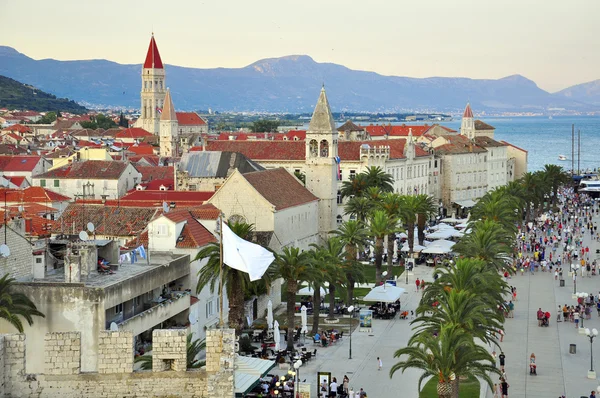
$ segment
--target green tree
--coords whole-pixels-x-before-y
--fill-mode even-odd
[[[229,326],[235,329],[237,333],[241,332],[244,322],[244,302],[245,292],[251,289],[252,284],[247,273],[232,268],[223,264],[223,287],[226,291],[229,304]],[[198,294],[204,287],[209,286],[213,293],[219,281],[221,263],[219,243],[210,243],[198,252],[193,261],[207,259],[206,265],[202,267],[198,273],[198,280],[196,290]],[[248,240],[251,236],[254,230],[253,224],[236,222],[228,224],[232,231],[241,238]],[[266,279],[253,283],[268,283]]]
[[[56,112],[55,112],[49,111],[51,112],[48,112],[37,121],[37,124],[49,124],[53,123],[57,120],[57,116]]]
[[[287,284],[287,323],[288,329],[287,350],[293,350],[293,344],[294,330],[296,294],[300,283],[306,281],[311,281],[320,275],[320,271],[314,267],[307,252],[300,252],[300,249],[296,247],[284,247],[281,253],[276,254],[272,272],[276,277],[283,278]]]
[[[377,187],[382,192],[393,192],[393,186],[394,180],[392,176],[384,171],[381,167],[377,166],[370,166],[363,172],[360,174],[364,175],[367,181],[367,185],[370,187]]]
[[[379,203],[379,207],[387,214],[390,219],[395,220],[396,224],[397,224],[399,220],[400,210],[402,203],[401,197],[397,194],[393,193],[388,193],[381,196]],[[394,245],[396,237],[396,233],[401,230],[398,228],[389,233],[387,237],[387,251],[388,255],[387,260],[387,271],[390,276],[393,275],[393,269]]]
[[[416,207],[417,213],[417,229],[418,241],[420,245],[424,245],[425,235],[424,231],[426,223],[428,219],[438,211],[436,206],[433,197],[424,194],[416,195],[416,199],[417,203]]]
[[[345,245],[346,261],[347,263],[356,262],[359,273],[364,268],[363,264],[357,261],[359,248],[365,245],[368,235],[368,231],[362,222],[355,220],[350,220],[345,222],[334,232],[342,241]],[[348,306],[352,305],[354,297],[354,289],[356,281],[355,277],[356,275],[355,268],[350,267],[346,270],[347,290],[347,298],[346,303]]]
[[[372,215],[369,231],[375,242],[375,256],[376,278],[376,284],[382,281],[382,264],[383,248],[385,236],[397,231],[397,219],[391,218],[382,210],[375,210]]]
[[[301,181],[304,186],[306,185],[306,174],[298,171],[294,171],[294,175],[297,179]]]
[[[337,289],[346,283],[343,266],[344,262],[344,244],[339,237],[331,237],[318,249],[323,251],[324,255],[323,257],[327,260],[325,268],[322,268],[323,278],[328,283],[329,293],[329,308],[328,319],[335,319],[334,311],[335,307],[335,297]]]
[[[345,214],[353,216],[360,222],[365,223],[368,217],[373,210],[375,208],[376,204],[368,198],[360,196],[355,196],[350,199],[346,204],[344,208]]]
[[[255,133],[266,132],[276,132],[280,124],[280,122],[276,120],[269,120],[261,119],[263,120],[258,120],[253,122],[251,126],[251,131]]]
[[[423,371],[418,381],[418,389],[421,390],[422,381],[430,377],[437,377],[437,392],[439,398],[450,398],[458,394],[458,381],[460,377],[473,376],[483,379],[492,387],[493,383],[489,374],[501,374],[492,364],[494,360],[484,347],[474,343],[472,336],[453,323],[442,325],[437,336],[430,333],[415,334],[410,338],[407,346],[396,351],[394,355],[395,358],[407,357],[393,365],[390,371],[391,378],[397,370],[405,371],[410,368],[415,368]]]
[[[24,328],[21,318],[25,319],[29,326],[32,326],[34,322],[33,319],[34,316],[45,317],[37,308],[33,302],[24,294],[15,290],[15,279],[9,277],[9,274],[5,274],[0,280],[0,318],[5,320],[10,324],[15,327],[19,333],[24,333]]]
[[[552,206],[555,207],[556,205],[558,190],[561,186],[567,184],[570,180],[569,175],[565,172],[561,166],[550,164],[546,164],[543,171],[545,174],[552,194],[551,199]]]
[[[125,117],[123,113],[121,112],[119,119],[118,126],[128,128],[129,126],[129,122]]]
[[[404,223],[406,227],[407,238],[409,249],[409,256],[412,256],[414,249],[414,233],[415,227],[417,220],[417,216],[421,206],[421,199],[417,196],[405,195],[401,197],[402,203],[400,209],[400,216]]]
[[[369,182],[364,174],[359,174],[347,181],[342,182],[341,194],[342,198],[353,197],[360,197],[365,190],[369,187]]]
[[[95,129],[101,128],[106,130],[112,128],[117,127],[117,124],[110,118],[102,114],[99,114],[95,116],[91,116],[90,121],[85,121],[79,122],[83,128],[97,130]]]
[[[511,255],[513,251],[514,243],[514,235],[506,231],[501,224],[489,219],[484,221],[478,221],[472,224],[470,233],[466,234],[453,248],[454,252],[466,257],[474,258],[483,260],[488,266],[492,266],[495,270],[501,272],[508,271],[512,273],[513,269],[511,265]]]

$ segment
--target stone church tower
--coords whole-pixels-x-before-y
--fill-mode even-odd
[[[461,123],[460,134],[465,136],[470,139],[474,139],[475,135],[474,117],[469,103],[467,103],[463,116]]]
[[[330,232],[336,229],[338,171],[338,134],[324,87],[322,89],[306,134],[305,146],[306,180],[306,188],[319,198],[319,232],[322,239],[327,239]]]
[[[163,108],[166,92],[165,71],[153,34],[150,43],[142,70],[141,110],[141,114],[139,118],[135,123],[135,127],[140,127],[154,134],[159,134],[160,125],[159,121],[161,116],[159,109]]]
[[[170,91],[167,89],[161,116],[160,117],[160,133],[159,137],[160,147],[160,157],[171,157],[178,156],[176,145],[178,133],[178,124],[176,112],[171,98]]]

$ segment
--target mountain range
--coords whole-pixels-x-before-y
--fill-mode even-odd
[[[577,111],[597,111],[600,106],[600,80],[571,87],[556,93],[550,93],[541,89],[532,81],[518,74],[499,79],[450,78],[446,77],[416,78],[383,75],[373,72],[352,70],[342,65],[316,62],[307,55],[293,55],[278,58],[264,59],[242,68],[223,68],[205,69],[166,65],[167,85],[171,90],[176,109],[185,110],[250,111],[281,112],[311,112],[318,97],[321,84],[325,83],[330,101],[335,111],[395,112],[405,111],[454,112],[461,110],[468,100],[476,111],[499,112],[544,112],[556,108]],[[138,108],[141,83],[141,64],[132,65],[120,64],[106,60],[63,61],[51,59],[35,60],[7,46],[0,46],[0,74],[37,87],[58,96],[89,104]]]

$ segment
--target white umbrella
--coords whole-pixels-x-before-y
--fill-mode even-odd
[[[455,244],[455,242],[450,241],[441,239],[441,240],[436,241],[434,242],[421,252],[423,253],[432,254],[445,254],[451,252],[452,248]]]
[[[386,284],[385,286],[381,285],[374,288],[363,298],[363,301],[378,302],[394,302],[400,299],[405,290],[405,289],[397,287],[392,285]]]
[[[280,342],[281,336],[279,328],[279,324],[277,320],[275,320],[274,323],[274,341],[275,345],[274,350],[278,352],[280,349]]]
[[[301,333],[306,333],[308,332],[307,321],[307,310],[306,306],[303,305],[301,308],[301,323],[302,321]]]
[[[425,236],[429,239],[437,240],[435,239],[446,239],[455,236],[455,233],[459,231],[454,230],[454,228],[450,229],[446,229],[444,228],[445,229],[440,229],[433,233],[427,235]]]
[[[314,289],[311,287],[303,287],[297,291],[297,294],[303,296],[310,296],[314,295]],[[327,293],[327,291],[322,287],[320,287],[320,290],[321,296],[325,296]]]
[[[273,327],[273,305],[271,300],[269,300],[267,306],[267,315],[266,319],[267,321],[268,329],[272,329]]]
[[[427,247],[423,246],[422,246],[415,242],[413,246],[413,252],[419,252],[425,249]],[[409,252],[409,246],[407,242],[405,242],[402,247],[401,250],[403,252]]]

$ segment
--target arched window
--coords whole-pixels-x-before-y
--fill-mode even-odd
[[[317,157],[318,155],[318,145],[317,141],[313,139],[313,140],[310,141],[309,147],[310,157]]]
[[[341,215],[337,215],[336,220],[338,225],[342,224],[343,220]]]
[[[327,140],[322,140],[320,143],[320,156],[323,157],[328,157],[329,155],[329,145]]]

